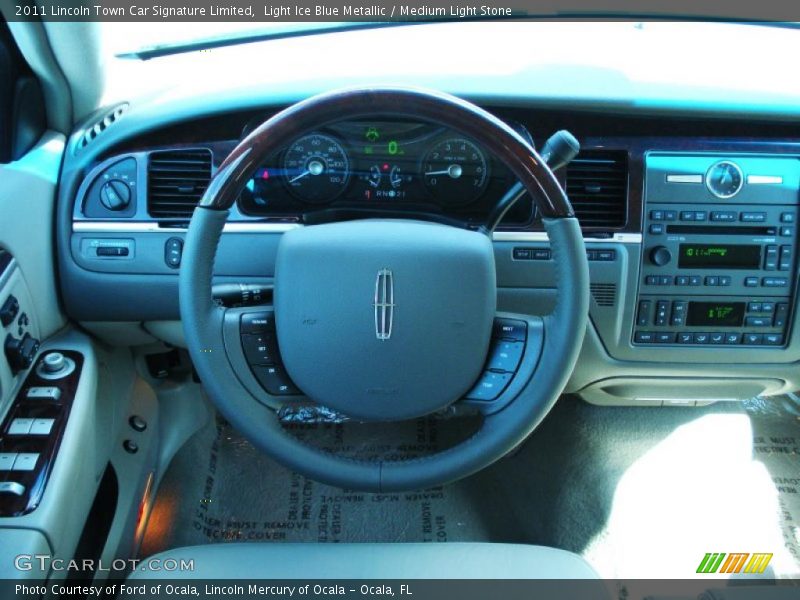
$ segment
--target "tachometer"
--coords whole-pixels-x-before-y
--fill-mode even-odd
[[[476,200],[485,189],[489,178],[487,159],[481,150],[472,142],[463,138],[451,138],[439,142],[426,153],[422,162],[423,177],[426,187],[440,201],[446,204],[466,204]]]
[[[287,150],[284,159],[284,173],[289,190],[299,198],[307,202],[318,203],[331,201],[343,192],[349,179],[349,162],[347,154],[341,144],[330,136],[314,133],[298,138]]]

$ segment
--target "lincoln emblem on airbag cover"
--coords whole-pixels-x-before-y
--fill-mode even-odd
[[[393,274],[391,270],[385,268],[378,271],[376,279],[374,301],[375,325],[376,337],[380,340],[388,340],[391,336],[393,319],[394,303]]]

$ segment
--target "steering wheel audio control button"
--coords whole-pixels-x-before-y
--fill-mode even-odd
[[[286,372],[283,368],[276,366],[254,366],[253,371],[256,377],[269,394],[278,396],[287,395],[301,395],[300,391],[291,380]]]
[[[495,400],[502,392],[511,380],[514,374],[510,373],[499,373],[488,371],[483,374],[474,388],[468,393],[466,398],[470,400],[487,401]]]
[[[523,342],[526,340],[527,330],[527,326],[525,322],[519,320],[503,318],[496,318],[494,322],[493,337],[500,339],[505,339]]]
[[[498,371],[511,372],[515,372],[521,360],[524,349],[524,342],[516,342],[500,340],[493,343],[491,348],[489,362],[486,369]]]

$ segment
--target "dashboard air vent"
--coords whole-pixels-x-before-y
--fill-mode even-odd
[[[93,141],[109,127],[119,119],[128,108],[128,104],[122,104],[115,107],[102,117],[103,118],[88,126],[81,137],[78,142],[78,150],[81,150]]]
[[[628,155],[626,151],[606,150],[587,150],[582,152],[567,166],[566,177],[566,192],[582,227],[618,228],[625,226],[627,213],[628,171]]]
[[[209,149],[190,149],[184,150],[150,152],[148,163],[148,211],[151,216],[157,218],[177,218],[188,219],[208,186],[211,178],[212,155]]]

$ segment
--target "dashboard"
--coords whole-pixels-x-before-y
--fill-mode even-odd
[[[800,329],[796,326],[798,256],[796,222],[800,215],[800,127],[792,123],[703,117],[687,113],[659,115],[483,103],[484,107],[539,146],[554,131],[567,128],[582,142],[579,156],[555,175],[568,194],[584,234],[591,277],[590,327],[568,389],[596,403],[661,403],[676,399],[691,404],[702,398],[734,399],[800,388]],[[110,107],[73,135],[63,173],[59,207],[60,280],[67,313],[89,329],[133,325],[177,345],[182,344],[178,320],[177,280],[188,219],[214,173],[242,137],[282,106],[235,106],[210,111],[164,113],[155,127],[150,113],[138,119],[135,108]],[[314,223],[372,216],[427,218],[475,226],[484,222],[496,202],[515,183],[506,169],[474,141],[436,125],[384,116],[370,120],[336,122],[321,130],[304,132],[260,165],[230,212],[217,255],[214,283],[265,289],[271,284],[280,233]],[[522,198],[494,233],[499,310],[546,315],[553,307],[555,274],[546,233],[529,197]],[[86,131],[109,114],[120,114],[118,121],[84,145]]]
[[[503,194],[515,183],[509,172],[475,142],[453,131],[419,122],[382,120],[378,121],[347,121],[335,124],[324,130],[310,132],[298,138],[260,167],[243,190],[239,205],[245,215],[274,216],[348,209],[368,211],[412,212],[444,215],[470,223],[480,223]],[[532,217],[532,203],[527,199],[515,207],[507,222],[525,225]]]

